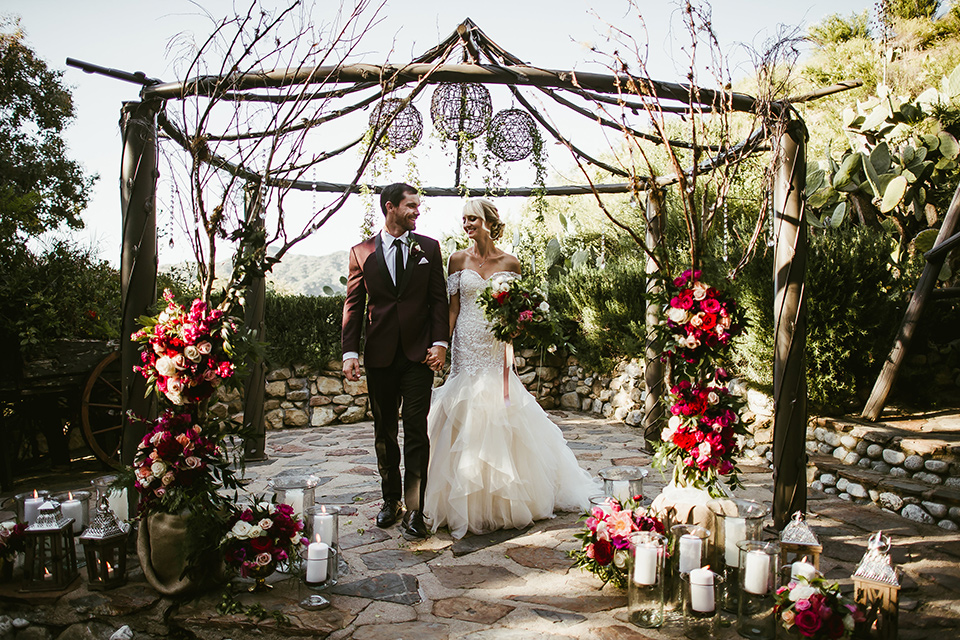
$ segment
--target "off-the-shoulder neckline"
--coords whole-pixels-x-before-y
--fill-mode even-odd
[[[462,273],[464,271],[468,271],[472,272],[478,276],[484,281],[488,281],[495,276],[501,274],[512,274],[520,277],[521,274],[511,271],[506,270],[504,271],[498,271],[493,273],[485,279],[477,270],[470,268],[466,267],[449,275],[452,276],[458,273]]]

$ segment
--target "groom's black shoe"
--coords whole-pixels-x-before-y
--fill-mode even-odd
[[[402,511],[402,508],[399,500],[385,499],[383,506],[376,518],[376,523],[379,528],[387,528],[396,523]]]
[[[409,540],[418,539],[426,539],[430,535],[424,521],[423,515],[421,511],[413,510],[415,511],[408,511],[404,516],[400,526],[401,532],[404,538]]]

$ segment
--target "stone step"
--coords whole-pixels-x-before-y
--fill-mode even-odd
[[[810,467],[815,470],[811,487],[859,503],[874,502],[884,509],[914,521],[937,525],[944,529],[953,530],[960,528],[960,490],[950,487],[934,486],[917,479],[891,477],[889,474],[845,464],[830,456],[812,455],[808,458]]]

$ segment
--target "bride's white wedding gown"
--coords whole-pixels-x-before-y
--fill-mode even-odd
[[[495,339],[476,297],[489,283],[473,270],[467,269],[450,275],[447,282],[448,294],[460,294],[460,309],[453,336],[451,372],[445,384],[434,390],[428,425],[431,448],[424,512],[433,531],[445,525],[456,539],[468,532],[484,533],[503,528],[521,528],[539,519],[552,517],[555,509],[569,511],[586,509],[590,496],[599,493],[597,483],[581,468],[557,426],[548,417],[511,368],[509,375],[509,405],[504,401],[503,372],[505,344]]]

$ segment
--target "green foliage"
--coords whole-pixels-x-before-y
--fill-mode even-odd
[[[646,334],[645,323],[645,271],[643,261],[634,260],[608,264],[604,269],[588,268],[571,270],[563,275],[550,291],[553,308],[570,338],[570,343],[582,365],[598,371],[608,371],[616,360],[643,355]]]
[[[839,14],[831,14],[810,28],[808,34],[809,38],[821,48],[857,39],[870,39],[869,12],[865,11],[858,13],[853,13],[845,17]]]
[[[5,242],[16,241],[22,242],[27,235],[36,235],[65,224],[72,228],[83,227],[80,213],[87,203],[95,177],[85,176],[78,162],[66,158],[67,146],[62,133],[74,115],[72,97],[62,80],[62,72],[52,70],[25,44],[26,37],[16,18],[0,18],[0,236]]]
[[[267,351],[267,359],[277,365],[303,364],[323,369],[329,361],[339,359],[341,352],[340,334],[344,297],[340,296],[320,297],[280,295],[269,291],[266,298],[265,316]]]
[[[806,279],[807,323],[806,377],[811,408],[829,411],[845,410],[862,401],[875,380],[902,316],[900,288],[889,258],[894,246],[889,237],[863,228],[829,229],[811,237]],[[769,391],[772,387],[772,373],[774,334],[772,271],[772,251],[749,264],[738,281],[740,302],[748,315],[749,325],[740,345],[741,372],[757,386]]]
[[[5,347],[20,351],[24,358],[32,359],[46,355],[54,349],[56,340],[73,339],[114,339],[118,337],[120,324],[120,284],[118,272],[107,263],[96,258],[93,251],[66,241],[58,241],[38,255],[15,243],[0,250],[0,340]]]
[[[882,12],[889,18],[912,19],[922,18],[929,19],[934,17],[941,3],[941,0],[882,0],[879,4]]]

